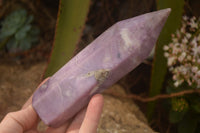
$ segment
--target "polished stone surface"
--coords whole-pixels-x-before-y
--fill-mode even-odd
[[[146,58],[147,58],[156,42],[159,35],[170,12],[170,9],[165,9],[155,12],[149,13],[125,20],[119,22],[115,24],[107,30],[66,64],[57,72],[44,84],[34,93],[33,100],[33,106],[36,111],[42,120],[48,125],[53,127],[57,127],[72,117],[82,108],[87,105],[88,101],[95,93],[99,93],[113,84],[125,75],[131,71],[137,66]]]

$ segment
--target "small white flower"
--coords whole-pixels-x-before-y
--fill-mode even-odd
[[[189,85],[191,86],[192,84],[191,80],[188,78],[186,80]]]
[[[194,48],[196,47],[192,48],[193,54],[195,57],[199,55],[200,53],[200,46],[198,47]]]
[[[177,80],[174,84],[175,87],[179,87],[178,86],[183,83],[183,80]]]
[[[179,68],[179,72],[184,75],[186,75],[188,71],[188,69],[184,66],[180,66]]]
[[[175,45],[176,47],[181,45],[179,44],[181,43],[174,43],[174,47]]]
[[[165,52],[164,55],[166,58],[169,57],[169,53],[167,52]]]
[[[187,55],[187,59],[190,60],[192,59],[191,55]]]
[[[198,80],[197,88],[200,88],[200,80]]]
[[[178,58],[179,61],[182,62],[186,56],[186,53],[184,51]]]
[[[183,16],[183,20],[187,21],[188,19],[188,17],[187,16]]]
[[[181,36],[181,34],[179,30],[177,30],[176,33],[177,38],[180,38]]]
[[[174,65],[173,64],[175,60],[175,57],[169,57],[168,60],[168,66]]]
[[[170,43],[169,46],[171,48],[175,45],[172,43]]]
[[[186,31],[185,32],[185,27],[182,27],[180,31],[182,32],[180,33],[185,33]]]
[[[197,76],[200,76],[200,69],[197,73]]]
[[[168,49],[169,51],[169,46],[165,45],[164,44],[163,50],[167,51]]]
[[[171,35],[172,39],[172,42],[167,45],[164,45],[163,50],[165,50],[164,55],[167,59],[167,63],[169,70],[173,75],[172,79],[174,80],[174,85],[178,87],[180,85],[184,82],[184,81],[188,83],[188,85],[192,85],[194,82],[200,89],[200,26],[199,28],[200,23],[200,19],[198,19],[198,20],[194,17],[190,19],[186,16],[183,16],[182,26],[178,31],[177,29],[176,33]],[[188,30],[187,26],[188,27],[190,28]]]
[[[188,40],[185,36],[182,41],[184,44],[188,43]]]
[[[190,24],[191,28],[197,29],[198,28],[198,24],[192,20],[189,24]]]
[[[196,61],[195,57],[194,59],[193,57],[192,62],[195,63]]]
[[[189,40],[192,35],[189,33],[186,33],[186,36]]]
[[[174,74],[172,78],[174,79],[172,80],[177,80],[177,76],[175,75]]]
[[[173,43],[177,43],[178,41],[178,39],[176,38],[174,38],[172,39]]]
[[[191,21],[196,21],[196,17],[194,15],[191,19]]]
[[[198,71],[198,67],[194,66],[192,68],[192,72],[195,73]]]
[[[177,80],[174,84],[175,87],[178,87],[179,86],[179,82]]]
[[[197,41],[200,41],[200,33],[197,38]]]
[[[197,39],[194,37],[191,42],[192,45],[197,45]]]
[[[172,49],[172,54],[173,54],[177,55],[179,51],[179,49],[175,47]]]

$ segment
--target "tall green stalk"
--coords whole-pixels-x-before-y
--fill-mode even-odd
[[[161,33],[156,46],[155,52],[153,65],[151,78],[150,91],[149,95],[152,97],[153,96],[160,94],[160,92],[163,86],[163,84],[167,70],[167,63],[163,53],[164,53],[163,48],[163,46],[169,43],[171,38],[171,34],[175,32],[179,27],[181,23],[181,21],[183,10],[184,4],[184,0],[157,0],[157,7],[158,9],[171,8],[172,10],[172,11]],[[147,116],[150,120],[151,119],[154,109],[156,102],[150,102],[148,105]]]
[[[51,56],[50,61],[46,70],[44,77],[47,77],[52,75],[67,62],[72,58],[76,45],[79,41],[81,37],[82,31],[86,20],[90,5],[90,0],[60,0],[60,3],[58,16],[57,21],[55,38],[52,52]]]

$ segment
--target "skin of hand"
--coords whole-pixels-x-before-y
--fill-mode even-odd
[[[81,111],[70,121],[57,128],[48,127],[45,132],[46,133],[96,133],[103,107],[103,96],[99,94],[96,94],[96,95],[92,97],[88,105],[87,110],[86,108]],[[8,113],[4,118],[0,124],[0,133],[39,133],[38,129],[37,131],[37,126],[39,122],[39,118],[37,114],[33,108],[31,104],[32,102],[32,95],[27,102],[24,105],[20,111]],[[47,79],[46,78],[39,86],[43,84]]]

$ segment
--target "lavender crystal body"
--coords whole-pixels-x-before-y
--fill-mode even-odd
[[[33,100],[33,106],[36,111],[45,124],[54,127],[58,127],[72,117],[85,106],[87,105],[90,99],[93,95],[102,91],[107,88],[113,84],[125,75],[131,71],[143,61],[150,53],[153,47],[170,12],[170,8],[146,14],[129,19],[118,22],[107,30],[66,64],[58,71],[48,80],[34,93]]]

